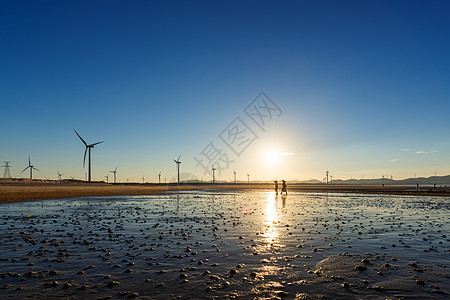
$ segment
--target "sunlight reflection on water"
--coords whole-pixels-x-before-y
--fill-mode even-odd
[[[278,233],[277,224],[278,214],[276,204],[276,199],[274,193],[267,193],[265,201],[264,199],[265,205],[265,224],[268,228],[264,234],[268,246],[273,244],[277,242]]]

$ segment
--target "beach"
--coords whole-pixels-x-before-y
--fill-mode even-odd
[[[205,183],[185,183],[180,185],[174,184],[115,184],[62,181],[31,181],[27,180],[19,181],[2,180],[0,183],[0,203],[8,203],[21,201],[71,198],[75,197],[96,196],[131,195],[147,195],[163,193],[173,191],[182,191],[211,189],[224,190],[244,190],[273,189],[273,184],[263,183],[240,183],[236,184],[226,183],[211,184]],[[362,193],[381,194],[414,195],[450,196],[450,187],[421,187],[418,191],[415,186],[381,185],[358,185],[294,184],[290,185],[288,181],[288,190],[292,191],[315,192]]]
[[[407,298],[446,299],[450,290],[448,257],[450,250],[449,230],[450,204],[449,197],[312,191],[288,190],[288,196],[276,195],[272,189],[254,188],[244,189],[215,189],[207,188],[183,191],[147,189],[148,195],[81,196],[77,198],[12,202],[0,204],[0,296],[5,299],[32,298],[106,299],[110,298],[167,299],[401,299]],[[85,187],[76,192],[93,192]],[[129,187],[118,187],[125,193]],[[94,187],[101,192],[104,187]]]

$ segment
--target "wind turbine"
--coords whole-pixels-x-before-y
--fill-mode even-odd
[[[143,185],[145,183],[144,180],[145,182],[144,176],[143,174],[142,181]]]
[[[236,185],[236,172],[237,171],[233,170],[234,176],[234,182]]]
[[[114,174],[114,183],[116,183],[116,175],[118,166],[113,170],[115,171],[108,171]]]
[[[30,170],[30,179],[32,179],[32,170],[34,169],[38,171],[39,171],[38,169],[34,167],[31,163],[30,156],[29,157],[29,165],[21,172],[22,174],[25,170],[29,168]]]
[[[109,182],[109,174],[105,175],[107,176],[103,176],[106,178],[108,184]]]
[[[60,171],[57,171],[58,176],[58,180],[61,181],[62,180],[61,177],[63,175],[65,175],[58,172]]]
[[[247,175],[248,179],[248,183],[249,183],[249,179],[250,175],[248,173]]]
[[[91,144],[87,144],[77,132],[74,128],[74,130],[75,132],[80,139],[84,144],[86,148],[84,153],[83,166],[84,167],[85,165],[86,153],[89,152],[88,161],[88,180],[90,183],[91,179],[91,149],[96,145],[97,145],[104,142],[103,141]]]
[[[181,160],[180,162],[181,153],[176,161],[174,158],[174,161],[177,165],[178,182],[178,186],[180,182],[180,168]]]
[[[158,175],[159,179],[159,184],[161,184],[161,173],[160,171]]]
[[[216,169],[214,167],[214,163],[212,166],[212,176],[213,176],[212,181],[213,185],[215,182],[215,171]]]

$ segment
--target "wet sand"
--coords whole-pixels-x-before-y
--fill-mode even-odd
[[[4,299],[32,298],[143,299],[294,299],[448,299],[450,291],[450,241],[448,234],[450,227],[450,197],[342,193],[302,192],[292,191],[287,197],[277,196],[270,190],[243,190],[237,191],[197,190],[183,192],[141,196],[107,196],[10,203],[0,204],[0,297]]]
[[[158,194],[173,191],[181,191],[213,189],[222,190],[249,190],[274,189],[272,184],[183,184],[179,185],[173,184],[116,184],[72,182],[40,181],[10,181],[0,180],[0,203],[8,203],[20,201],[71,198],[75,197],[96,196],[131,195],[145,195]],[[388,194],[405,195],[419,195],[450,196],[450,188],[446,187],[421,187],[416,191],[416,187],[406,186],[353,185],[297,184],[288,185],[288,191],[319,192],[352,193]]]

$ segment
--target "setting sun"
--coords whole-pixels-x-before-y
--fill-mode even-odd
[[[265,159],[266,163],[271,164],[275,164],[279,162],[281,157],[290,156],[291,156],[295,153],[285,152],[279,152],[274,150],[270,150],[265,153]]]

